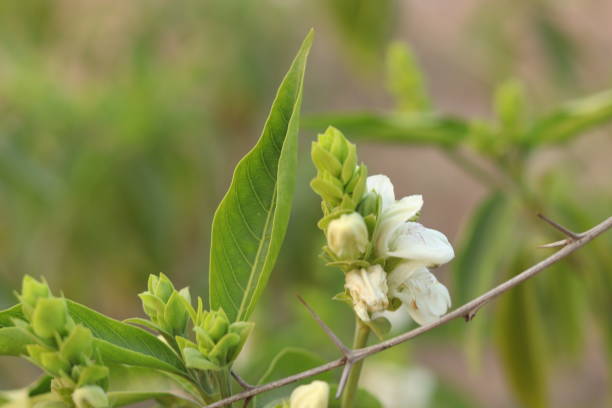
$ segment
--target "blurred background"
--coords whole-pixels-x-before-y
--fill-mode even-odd
[[[136,293],[144,290],[148,273],[166,272],[179,287],[189,285],[194,293],[206,295],[209,236],[213,212],[228,186],[235,163],[256,142],[277,87],[304,35],[311,26],[317,31],[305,82],[300,173],[288,237],[267,291],[253,318],[258,327],[239,365],[245,377],[255,383],[270,361],[286,346],[304,347],[326,359],[337,358],[335,350],[295,298],[298,292],[349,342],[353,322],[351,310],[330,298],[342,289],[342,273],[324,266],[318,255],[324,239],[315,224],[320,215],[319,204],[307,181],[315,174],[309,158],[309,144],[327,123],[336,125],[358,144],[360,156],[372,174],[385,173],[394,181],[397,195],[424,194],[423,224],[446,233],[460,256],[437,273],[458,305],[550,253],[536,245],[562,238],[535,216],[539,210],[574,230],[583,231],[609,216],[612,205],[611,127],[612,98],[604,92],[611,87],[612,3],[602,0],[457,0],[452,2],[372,0],[149,0],[117,1],[23,0],[0,2],[0,308],[11,306],[23,275],[45,276],[55,291],[119,319],[143,315]],[[612,309],[612,242],[610,233],[481,312],[471,324],[459,320],[367,361],[363,384],[388,407],[606,407],[611,403]],[[588,123],[580,122],[563,137],[540,143],[509,137],[504,114],[504,94],[523,98],[512,126],[527,127],[569,101],[598,94],[569,113],[600,108]],[[375,117],[441,114],[461,119],[453,144],[410,138],[410,128],[394,128],[378,136],[378,126],[353,118],[334,121],[335,113],[360,111]],[[24,386],[38,373],[20,359],[0,359],[0,388]],[[315,359],[288,355],[286,373],[300,371]],[[399,313],[394,332],[406,331],[412,324]],[[394,79],[404,75],[410,78],[404,95]],[[489,179],[509,180],[521,188],[508,188]],[[410,96],[424,98],[412,107]],[[399,54],[387,52],[391,42]]]

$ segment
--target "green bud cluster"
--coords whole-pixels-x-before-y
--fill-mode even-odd
[[[218,370],[228,367],[237,357],[253,328],[253,323],[247,322],[237,322],[231,323],[222,308],[215,311],[204,311],[202,299],[198,297],[198,306],[197,311],[192,309],[190,313],[195,334],[195,342],[179,336],[176,339],[187,367],[202,370]]]
[[[177,291],[167,276],[160,273],[159,277],[154,275],[149,275],[148,286],[148,290],[138,295],[142,302],[144,311],[161,332],[167,333],[171,337],[178,335],[184,335],[188,320],[188,306],[191,301],[191,296],[187,287]]]
[[[318,135],[318,140],[312,144],[311,156],[314,164],[317,169],[317,175],[311,182],[311,187],[322,199],[323,218],[318,224],[321,229],[325,230],[329,222],[341,215],[355,211],[363,196],[366,188],[367,169],[364,164],[358,164],[356,146],[348,141],[339,129],[329,126],[324,133]]]
[[[26,349],[29,360],[40,367],[53,377],[52,386],[54,393],[60,397],[62,401],[53,401],[58,406],[76,406],[80,408],[100,408],[110,406],[105,390],[108,384],[108,368],[102,365],[96,364],[96,355],[93,336],[89,329],[74,322],[69,313],[65,298],[53,296],[46,282],[40,282],[27,275],[23,280],[21,294],[16,294],[20,301],[25,320],[13,319],[15,326],[27,331],[36,339],[36,343],[28,345]]]

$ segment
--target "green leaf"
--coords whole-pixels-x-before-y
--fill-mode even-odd
[[[289,70],[279,88],[261,137],[255,147],[238,163],[229,189],[218,208],[213,219],[210,261],[210,303],[212,309],[223,308],[232,321],[246,320],[252,312],[266,285],[282,244],[288,224],[295,182],[297,159],[297,140],[305,66],[313,35],[312,30],[307,36]]]
[[[26,353],[26,346],[32,344],[37,344],[38,342],[36,338],[25,329],[16,327],[4,327],[0,329],[0,355],[20,356]]]
[[[461,142],[468,134],[469,126],[465,121],[457,118],[435,114],[407,114],[403,113],[391,114],[350,113],[346,114],[329,114],[312,116],[304,120],[305,127],[313,129],[320,129],[332,125],[340,129],[353,140],[379,141],[400,143],[433,144],[448,147],[454,146]]]
[[[454,287],[453,294],[456,304],[462,304],[482,294],[496,283],[497,273],[503,272],[516,253],[517,240],[514,229],[516,217],[508,198],[500,192],[495,192],[482,202],[476,211],[465,231],[458,257],[453,264],[453,275]],[[474,367],[478,367],[483,346],[483,341],[487,331],[487,319],[489,312],[481,309],[476,317],[468,326],[466,333],[466,350],[470,361]]]
[[[397,109],[402,112],[421,112],[429,110],[431,105],[428,94],[426,90],[425,81],[413,54],[406,44],[397,42],[390,45],[388,49],[386,62],[387,68],[387,86],[389,90],[394,96],[396,101]]]
[[[24,316],[21,308],[21,304],[17,304],[8,309],[0,311],[0,327],[14,326],[13,325],[12,319],[16,318],[24,320]]]
[[[139,328],[117,321],[70,300],[66,300],[69,312],[75,323],[80,324],[91,330],[95,338],[94,343],[98,349],[105,363],[115,362],[167,370],[179,373],[185,373],[185,367],[177,356],[168,346],[153,335]]]
[[[164,371],[118,364],[110,366],[109,383],[108,396],[112,406],[118,406],[127,405],[150,399],[167,397],[176,398],[184,402],[189,406],[195,407],[204,405],[204,402],[195,385],[189,381],[183,378]]]
[[[527,133],[526,141],[529,145],[534,146],[543,143],[559,143],[567,141],[573,137],[590,130],[598,126],[609,122],[612,118],[612,91],[607,91],[602,93],[596,94],[572,101],[563,105],[546,115],[535,123]]]
[[[543,323],[536,307],[534,287],[528,283],[516,287],[500,298],[496,312],[495,327],[495,336],[505,373],[516,394],[521,406],[529,408],[544,408],[548,406],[547,389],[546,364],[542,332]]]
[[[316,367],[325,363],[326,361],[316,354],[308,350],[292,347],[287,347],[279,352],[270,364],[258,381],[259,385],[282,378]],[[286,397],[290,394],[291,390],[298,385],[310,383],[311,381],[320,380],[330,382],[334,379],[330,371],[322,374],[300,381],[289,386],[282,387],[259,396],[258,401],[263,405],[269,402]]]

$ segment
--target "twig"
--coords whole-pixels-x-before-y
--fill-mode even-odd
[[[537,216],[542,219],[548,223],[552,226],[560,231],[566,235],[572,240],[576,240],[580,238],[580,234],[577,234],[565,227],[550,219],[541,213]]]
[[[402,343],[457,318],[468,316],[493,299],[537,274],[548,267],[564,258],[608,230],[612,227],[612,216],[587,231],[577,235],[578,237],[550,256],[496,287],[477,298],[467,303],[442,317],[436,322],[416,328],[408,332],[377,344],[353,351],[354,362]],[[252,388],[209,405],[206,408],[219,408],[230,404],[292,383],[307,378],[323,373],[347,364],[347,359],[344,357],[288,377]]]
[[[252,389],[255,387],[254,386],[248,383],[239,375],[233,370],[230,371],[230,372],[232,376],[238,383],[242,388],[246,390]]]
[[[336,346],[347,359],[351,357],[351,350],[348,349],[334,332],[322,320],[314,310],[307,303],[300,295],[297,295],[298,300],[302,303],[309,312],[314,319],[319,325]]]

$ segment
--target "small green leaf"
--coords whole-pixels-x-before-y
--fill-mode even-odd
[[[525,104],[525,100],[524,89],[522,83],[516,80],[509,80],[504,82],[496,89],[494,102],[496,111],[500,124],[500,130],[507,141],[511,142],[518,139],[523,129],[520,127],[524,124]]]
[[[266,285],[282,244],[288,224],[295,182],[297,159],[297,140],[304,74],[307,56],[312,42],[313,33],[309,32],[292,65],[281,84],[260,138],[255,147],[238,163],[229,189],[218,208],[213,219],[210,261],[210,301],[211,309],[223,308],[232,322],[247,320]]]
[[[185,373],[185,367],[173,351],[164,343],[153,335],[139,328],[112,319],[75,302],[67,300],[69,313],[76,323],[90,329],[95,338],[94,342],[105,363],[110,362],[124,363],[168,370],[180,373]]]
[[[112,406],[123,406],[150,399],[165,397],[171,397],[179,399],[190,407],[204,406],[204,402],[195,385],[189,381],[185,379],[167,372],[140,367],[136,367],[118,364],[110,366],[108,397]]]
[[[397,42],[390,45],[388,49],[386,62],[387,68],[387,86],[389,90],[394,96],[396,101],[397,109],[402,112],[421,112],[429,110],[430,106],[430,102],[428,94],[426,90],[425,81],[413,54],[406,44]]]
[[[358,140],[402,143],[431,144],[447,147],[457,146],[468,134],[469,128],[468,123],[460,119],[436,114],[416,114],[406,113],[384,114],[360,113],[330,114],[312,116],[304,120],[304,127],[312,129],[319,129],[325,126],[332,125],[340,129],[353,140]]]

